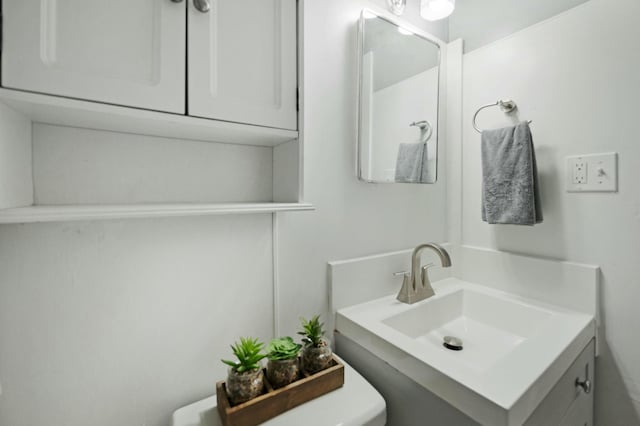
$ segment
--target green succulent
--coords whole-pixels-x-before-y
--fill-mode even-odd
[[[267,351],[267,356],[269,359],[274,361],[279,360],[288,360],[296,358],[301,348],[301,345],[294,342],[292,338],[287,336],[277,339],[273,339],[269,344]]]
[[[303,336],[302,341],[306,346],[310,346],[317,347],[321,346],[323,342],[323,337],[325,332],[322,328],[324,324],[319,321],[319,315],[315,315],[312,319],[308,321],[304,318],[300,318],[302,327],[302,330],[297,333]]]
[[[260,353],[263,350],[264,344],[255,339],[249,337],[245,338],[240,337],[240,343],[236,342],[231,348],[238,361],[236,362],[222,359],[222,363],[229,365],[232,369],[238,373],[242,373],[260,368],[259,362],[267,355]]]

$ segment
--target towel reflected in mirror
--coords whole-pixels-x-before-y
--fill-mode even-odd
[[[428,177],[428,149],[426,143],[399,143],[395,172],[395,182],[400,183],[425,183],[429,182]]]

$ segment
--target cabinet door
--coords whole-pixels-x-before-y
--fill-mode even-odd
[[[189,0],[188,21],[188,115],[294,130],[297,129],[297,50],[296,0]],[[209,12],[202,12],[196,5],[210,4]]]
[[[594,360],[595,352],[595,341],[592,340],[563,375],[524,424],[524,426],[552,426],[556,425],[567,426],[591,426],[593,417]],[[589,381],[590,385],[585,388],[581,387],[576,382]]]
[[[2,0],[4,27],[2,61],[2,83],[4,87],[136,107],[185,114],[186,20],[186,2],[165,0]]]
[[[593,396],[584,395],[576,400],[569,409],[559,426],[593,426]]]

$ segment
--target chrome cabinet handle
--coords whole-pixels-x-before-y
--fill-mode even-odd
[[[590,380],[590,370],[589,365],[588,363],[585,367],[585,379],[583,380],[578,377],[576,378],[575,383],[576,388],[578,388],[582,390],[587,394],[591,393],[592,387],[592,383]]]
[[[193,4],[195,8],[199,11],[203,13],[208,13],[211,7],[210,2],[209,0],[193,0]]]
[[[587,394],[591,393],[592,386],[591,382],[589,379],[581,380],[580,378],[576,378],[575,385],[576,387],[581,389]]]

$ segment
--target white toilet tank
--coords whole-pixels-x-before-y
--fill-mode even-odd
[[[308,402],[290,410],[262,424],[268,426],[297,426],[301,425],[310,426],[384,426],[386,422],[386,405],[384,400],[374,387],[349,365],[341,360],[344,364],[345,381],[343,387]],[[218,414],[216,395],[207,398],[176,410],[173,415],[172,426],[223,426]]]

